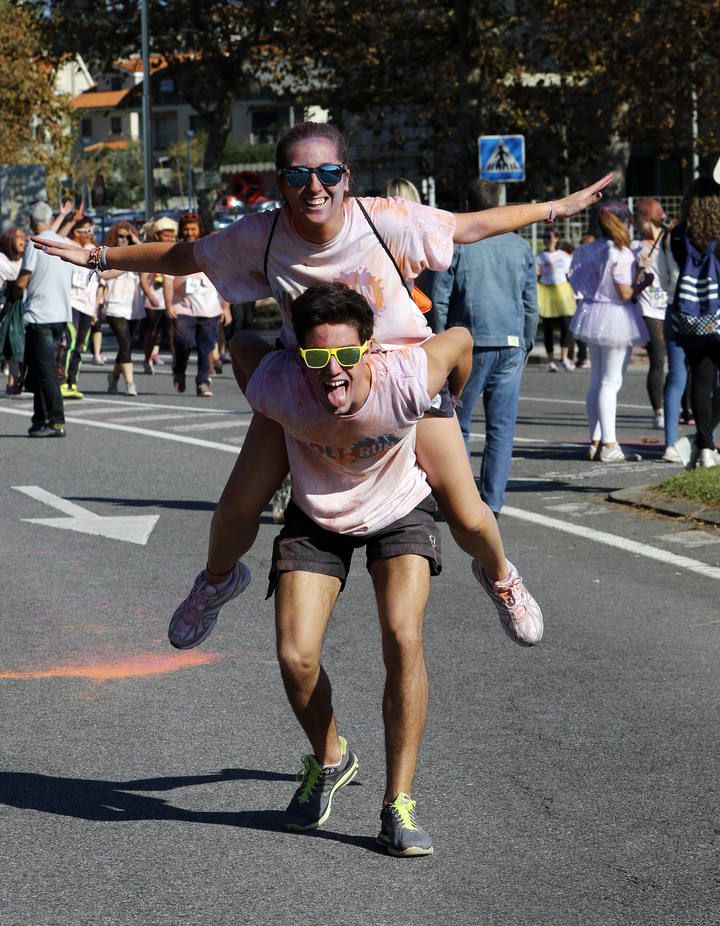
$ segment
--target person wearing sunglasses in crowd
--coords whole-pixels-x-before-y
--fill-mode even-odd
[[[130,271],[109,270],[102,274],[104,290],[104,306],[105,316],[118,344],[118,349],[113,368],[108,375],[108,392],[112,394],[118,393],[118,384],[121,376],[125,379],[127,395],[138,396],[137,387],[135,383],[131,352],[133,339],[136,327],[145,316],[145,312],[138,274]],[[105,243],[108,247],[125,247],[139,244],[139,236],[136,228],[129,223],[119,222],[113,224],[106,234]]]
[[[248,400],[255,411],[281,424],[286,437],[293,488],[284,526],[274,545],[268,594],[274,593],[278,659],[288,699],[313,749],[304,759],[299,785],[287,809],[283,826],[297,832],[321,827],[330,814],[333,796],[357,775],[358,759],[336,727],[330,681],[320,661],[323,639],[333,609],[344,586],[354,551],[364,548],[375,591],[386,674],[383,710],[386,734],[386,782],[378,841],[394,856],[431,855],[432,839],[416,820],[412,784],[427,711],[428,683],[423,654],[422,627],[431,577],[441,571],[440,539],[433,519],[434,502],[424,472],[415,464],[415,426],[449,376],[454,394],[460,393],[471,367],[471,337],[465,329],[454,328],[417,346],[382,352],[372,344],[374,314],[365,297],[339,282],[310,287],[291,304],[292,325],[298,348],[277,351],[259,347],[253,358],[246,358]],[[232,598],[249,582],[249,571],[239,563],[228,585]],[[179,627],[187,615],[193,629],[192,607],[182,604],[176,615]],[[217,511],[235,507],[231,492],[224,492]],[[537,607],[532,617],[537,627],[540,617]]]
[[[367,298],[376,316],[375,337],[382,346],[392,348],[424,341],[433,334],[400,277],[412,281],[424,268],[445,270],[452,259],[453,243],[469,243],[536,222],[571,216],[600,200],[612,174],[582,190],[553,202],[511,205],[473,213],[454,214],[398,198],[358,198],[350,195],[346,140],[333,125],[304,122],[290,129],[279,141],[276,152],[277,179],[286,204],[278,211],[253,214],[193,244],[150,243],[137,248],[104,250],[98,257],[108,267],[181,274],[204,271],[229,303],[275,296],[283,316],[282,343],[291,347],[295,341],[290,320],[290,304],[310,286],[329,281],[342,281]],[[417,424],[417,456],[453,536],[461,548],[479,563],[490,581],[494,601],[512,638],[525,645],[539,640],[523,638],[524,616],[532,600],[517,572],[509,569],[495,518],[478,494],[449,393],[445,390],[433,400],[432,412]],[[237,559],[250,548],[257,534],[261,513],[289,470],[282,427],[262,416],[255,414],[229,481],[234,503],[214,518],[214,529],[224,540],[211,546],[205,578],[208,593],[197,598],[197,642],[205,638],[201,628],[217,584],[226,581]],[[68,261],[86,265],[89,257],[76,249],[37,240],[35,244]],[[234,370],[242,389],[248,381],[242,358],[249,340],[244,333],[235,336]],[[393,256],[385,252],[378,234]],[[174,642],[189,645],[186,638]]]

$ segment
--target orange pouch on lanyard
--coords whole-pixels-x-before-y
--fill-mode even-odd
[[[358,199],[356,199],[357,204],[371,228],[376,237],[392,262],[404,286],[407,288],[407,284],[397,263],[387,245],[377,230],[369,215]],[[432,300],[421,290],[416,285],[408,292],[411,298],[418,308],[423,314],[427,314],[432,308]]]

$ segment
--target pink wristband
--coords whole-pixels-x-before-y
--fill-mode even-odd
[[[551,225],[554,224],[557,213],[557,207],[555,202],[550,202],[550,212],[546,222]]]

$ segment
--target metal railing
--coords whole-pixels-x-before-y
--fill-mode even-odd
[[[556,222],[555,227],[561,239],[569,241],[573,246],[577,246],[582,235],[590,232],[591,220],[591,212],[587,210],[582,213],[569,219],[561,219]],[[657,199],[670,219],[678,218],[682,196],[678,195],[667,196],[646,194],[641,196],[627,197],[626,201],[631,212],[634,212],[634,205],[639,199],[648,198]],[[534,254],[541,250],[543,226],[536,224],[522,228],[518,233],[530,243]]]

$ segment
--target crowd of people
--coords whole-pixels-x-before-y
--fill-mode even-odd
[[[122,381],[128,396],[138,396],[132,356],[135,343],[143,352],[143,372],[151,376],[163,361],[160,356],[161,338],[165,337],[172,357],[174,386],[178,392],[185,392],[187,363],[191,349],[197,350],[198,366],[195,385],[198,397],[212,397],[212,376],[231,360],[225,346],[232,334],[232,312],[205,274],[197,273],[185,278],[168,275],[108,270],[98,274],[88,267],[76,267],[63,275],[48,263],[44,254],[26,246],[26,235],[20,228],[10,227],[0,236],[0,304],[5,322],[0,348],[7,377],[6,392],[15,395],[31,385],[33,373],[28,355],[28,333],[36,368],[39,361],[34,329],[27,331],[30,324],[52,324],[55,379],[60,398],[52,396],[53,411],[38,409],[38,416],[47,420],[31,434],[35,436],[64,436],[62,400],[80,400],[85,397],[78,383],[84,354],[95,366],[108,363],[102,352],[103,324],[112,331],[118,350],[107,375],[107,392],[117,394]],[[138,245],[143,241],[173,242],[177,240],[194,242],[203,235],[199,215],[187,212],[178,222],[165,216],[147,223],[141,230],[125,220],[113,223],[105,233],[104,244],[110,247]],[[97,246],[93,221],[66,201],[54,217],[48,203],[36,203],[28,219],[33,232],[69,241],[91,253]],[[40,366],[50,370],[50,358],[44,350]],[[49,378],[43,388],[48,392],[56,392]]]
[[[431,578],[443,565],[434,515],[438,508],[511,641],[528,648],[540,642],[544,626],[542,611],[506,554],[499,529],[522,368],[534,341],[538,319],[538,277],[549,369],[554,371],[554,325],[560,318],[561,366],[571,372],[570,335],[588,346],[591,370],[588,406],[591,457],[611,462],[625,459],[615,435],[615,401],[631,346],[650,342],[639,298],[655,281],[648,268],[658,251],[682,268],[681,237],[636,255],[631,247],[629,214],[621,202],[600,207],[601,238],[578,246],[569,261],[552,225],[600,202],[612,175],[557,201],[499,206],[484,186],[469,189],[467,211],[455,213],[423,205],[402,180],[387,198],[352,195],[347,144],[339,131],[329,124],[301,123],[278,141],[275,166],[284,206],[272,212],[252,214],[213,235],[202,235],[197,217],[155,222],[142,237],[129,223],[116,223],[102,247],[93,243],[87,221],[78,216],[68,238],[56,233],[48,204],[38,204],[31,213],[33,244],[16,256],[15,288],[25,292],[26,360],[35,398],[31,436],[57,436],[64,431],[56,361],[63,330],[75,331],[66,366],[70,371],[80,335],[89,336],[101,303],[119,346],[107,389],[114,393],[123,377],[128,394],[136,395],[131,356],[134,327],[145,316],[144,371],[152,376],[160,325],[170,322],[174,387],[183,393],[190,349],[198,350],[197,395],[208,396],[219,321],[232,305],[273,296],[283,321],[276,349],[250,332],[238,332],[230,345],[235,376],[255,414],[211,521],[207,562],[169,622],[169,642],[180,650],[197,646],[212,632],[222,607],[247,589],[252,577],[242,558],[256,539],[261,514],[289,471],[293,488],[283,528],[274,545],[267,594],[275,596],[278,658],[288,700],[311,746],[284,823],[291,830],[312,830],[328,820],[334,796],[358,774],[359,759],[338,729],[329,678],[322,663],[322,641],[356,549],[364,548],[375,592],[386,673],[383,708],[386,736],[386,785],[381,805],[379,843],[395,856],[430,855],[433,841],[418,820],[412,788],[429,695],[421,634]],[[717,403],[698,407],[719,353],[698,346],[690,358],[699,417],[696,458],[707,466],[707,426]],[[469,460],[468,431],[473,402],[483,393],[489,427],[481,491],[476,487]],[[548,222],[547,251],[536,260],[515,231],[534,222]],[[685,227],[696,248],[706,246],[708,230],[690,209]],[[67,287],[60,318],[49,316],[48,287]],[[428,272],[435,313],[435,334],[423,312],[429,300],[417,280]],[[90,272],[97,280],[96,294],[85,284],[82,299],[71,296]],[[65,391],[78,392],[77,365]]]

